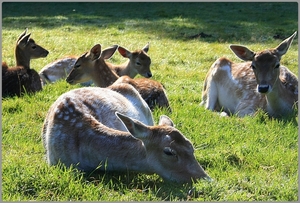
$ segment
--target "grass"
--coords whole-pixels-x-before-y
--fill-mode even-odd
[[[2,200],[7,201],[129,201],[180,201],[298,201],[298,117],[282,120],[270,119],[261,111],[254,117],[236,118],[238,117],[222,118],[200,106],[203,81],[210,66],[218,57],[225,56],[234,61],[240,61],[229,49],[229,44],[244,44],[254,51],[274,47],[298,29],[298,3],[202,3],[72,3],[2,3],[2,60],[11,65],[15,65],[14,50],[15,40],[27,26],[37,43],[48,49],[50,53],[47,58],[32,60],[31,65],[38,71],[45,65],[57,59],[70,54],[79,55],[90,49],[94,44],[99,43],[105,48],[113,44],[119,44],[133,50],[143,47],[146,43],[150,42],[149,54],[152,60],[151,68],[153,73],[153,79],[160,81],[165,85],[173,111],[171,115],[164,110],[158,109],[153,112],[156,123],[161,114],[166,114],[171,117],[179,130],[194,144],[196,157],[205,170],[214,180],[213,182],[200,181],[192,185],[183,185],[166,182],[156,175],[125,173],[82,174],[74,169],[50,167],[46,164],[41,139],[41,127],[46,114],[51,104],[63,93],[80,86],[72,86],[63,81],[45,86],[44,90],[34,95],[26,95],[20,98],[15,97],[2,99]],[[298,75],[298,40],[295,39],[290,49],[281,62]],[[126,60],[117,53],[109,60],[114,63],[120,63]],[[207,37],[195,37],[202,33]]]

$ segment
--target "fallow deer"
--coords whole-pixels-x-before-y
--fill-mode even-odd
[[[111,64],[110,68],[114,71],[120,76],[127,75],[132,78],[139,74],[147,78],[152,77],[152,72],[151,74],[150,68],[151,60],[147,53],[149,49],[149,43],[140,50],[132,51],[120,46],[118,48],[119,53],[124,57],[129,60],[121,64]],[[68,56],[61,59],[59,59],[43,67],[39,73],[44,85],[48,83],[53,83],[60,79],[64,79],[69,74],[73,67],[78,57],[76,56]],[[89,86],[92,84],[92,80],[81,84],[85,86]],[[109,59],[108,57],[104,59]]]
[[[162,115],[158,125],[154,125],[151,111],[145,102],[134,87],[123,82],[122,84],[115,84],[107,88],[91,87],[85,87],[73,90],[63,94],[52,104],[45,119],[42,131],[43,144],[46,150],[47,161],[49,165],[56,165],[62,163],[68,167],[72,165],[82,171],[90,172],[96,169],[106,171],[132,171],[150,174],[156,173],[166,180],[181,182],[188,182],[202,178],[210,180],[210,178],[199,164],[194,155],[194,149],[191,142],[175,127],[172,121],[169,117]]]
[[[31,69],[30,64],[30,60],[45,57],[50,53],[45,49],[39,45],[35,43],[35,41],[30,37],[31,33],[27,34],[27,28],[19,37],[16,43],[15,52],[16,64],[17,66],[9,68],[5,62],[2,62],[2,97],[11,96],[15,95],[20,96],[25,93],[33,93],[42,90],[41,80],[38,73],[33,69]]]
[[[53,83],[57,81],[58,80],[66,78],[70,71],[73,67],[78,57],[71,55],[73,56],[68,56],[61,59],[55,60],[55,61],[50,63],[45,66],[40,70],[39,74],[42,80],[44,86],[45,85],[48,83]]]
[[[239,58],[248,62],[239,63],[235,63],[225,58],[220,58],[212,65],[206,77],[202,97],[203,101],[201,103],[206,109],[219,111],[223,110],[222,115],[235,114],[241,117],[248,115],[254,115],[259,108],[267,112],[270,117],[281,117],[291,115],[298,101],[298,78],[287,67],[280,65],[281,58],[288,50],[297,32],[292,35],[286,39],[273,49],[269,49],[259,52],[252,51],[246,47],[238,45],[231,45],[230,48]]]
[[[66,81],[70,84],[75,84],[85,82],[91,79],[97,87],[107,87],[111,85],[115,82],[119,83],[123,82],[128,83],[134,86],[142,96],[152,110],[155,106],[167,108],[170,112],[171,110],[167,96],[163,86],[158,82],[147,78],[137,79],[133,79],[127,76],[120,77],[114,72],[111,69],[112,64],[105,61],[104,59],[112,55],[118,47],[118,45],[106,49],[101,52],[101,44],[97,44],[88,52],[87,52],[78,58],[73,68],[70,73],[67,77]]]
[[[111,69],[116,72],[117,76],[122,76],[126,75],[130,77],[130,78],[134,78],[137,74],[139,74],[147,78],[153,77],[152,76],[152,74],[150,70],[151,60],[151,59],[147,53],[149,49],[149,44],[148,42],[142,49],[134,50],[136,51],[131,51],[121,46],[118,47],[118,51],[123,57],[128,58],[128,60],[122,64],[117,65],[113,64],[112,63]]]

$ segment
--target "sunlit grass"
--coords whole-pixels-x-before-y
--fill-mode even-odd
[[[131,50],[140,49],[150,41],[149,54],[152,60],[151,67],[154,79],[164,83],[173,111],[172,115],[163,109],[157,109],[153,112],[156,123],[161,114],[166,114],[173,120],[176,126],[194,145],[197,159],[214,181],[212,182],[201,181],[191,186],[164,182],[156,175],[134,174],[130,173],[120,174],[83,174],[73,169],[50,167],[46,164],[41,137],[41,128],[47,112],[52,103],[63,93],[80,86],[72,86],[63,81],[45,86],[43,90],[34,95],[2,99],[2,199],[6,201],[26,201],[30,200],[51,201],[156,201],[168,200],[175,201],[181,200],[206,201],[298,201],[298,118],[283,120],[270,119],[261,111],[256,116],[241,119],[236,117],[224,118],[200,106],[203,83],[206,74],[212,63],[218,58],[224,56],[234,61],[240,61],[229,49],[230,44],[244,44],[254,51],[275,47],[283,40],[272,38],[276,33],[289,37],[298,27],[298,12],[296,3],[181,3],[135,3],[98,3],[94,4],[88,3],[52,3],[50,7],[42,4],[28,3],[22,4],[23,12],[14,12],[19,3],[3,3],[2,8],[3,13],[2,30],[2,60],[11,65],[15,65],[14,52],[15,42],[20,33],[27,27],[37,43],[49,50],[50,54],[45,58],[32,60],[31,66],[38,71],[45,65],[66,55],[80,55],[89,50],[94,44],[99,43],[105,48],[114,44],[119,44]],[[298,40],[295,39],[290,49],[282,59],[282,64],[287,66],[298,75]],[[120,64],[126,60],[117,53],[108,61]],[[202,32],[212,36],[205,38],[188,38]]]

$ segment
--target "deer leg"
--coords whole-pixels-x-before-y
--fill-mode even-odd
[[[217,110],[219,110],[215,108],[219,106],[218,103],[218,90],[216,85],[213,81],[208,85],[207,89],[206,102],[204,101],[205,108],[213,111]]]

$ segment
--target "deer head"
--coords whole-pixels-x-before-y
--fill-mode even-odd
[[[257,84],[257,91],[263,94],[266,94],[272,91],[272,89],[279,77],[280,71],[280,62],[281,58],[288,50],[293,40],[297,33],[296,31],[295,33],[285,40],[279,44],[276,48],[262,51],[260,52],[255,52],[251,50],[246,47],[238,45],[231,45],[230,47],[233,52],[241,59],[245,61],[252,61],[251,66],[254,72],[256,78]]]

